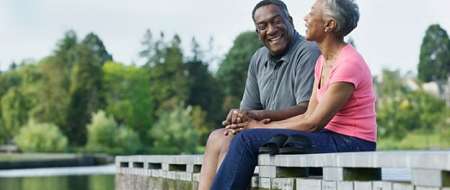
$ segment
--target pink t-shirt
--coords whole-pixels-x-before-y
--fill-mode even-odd
[[[319,103],[330,85],[337,82],[345,82],[353,84],[354,88],[353,93],[348,101],[336,114],[325,127],[327,129],[334,132],[345,135],[355,137],[372,142],[376,142],[377,133],[377,129],[375,107],[375,96],[373,88],[372,76],[368,67],[368,66],[360,54],[350,45],[346,45],[340,52],[326,82],[321,87],[317,89],[317,99]],[[322,54],[318,59],[315,68],[315,76],[316,80],[320,80],[320,78],[322,67],[325,61]]]

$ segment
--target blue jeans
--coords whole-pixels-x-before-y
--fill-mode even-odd
[[[230,148],[219,169],[217,174],[214,179],[213,184],[211,189],[216,190],[232,190],[247,189],[257,164],[259,147],[271,139],[271,137],[278,134],[293,135],[300,134],[309,137],[312,141],[314,153],[346,152],[365,151],[374,151],[376,148],[376,143],[367,141],[353,137],[343,135],[324,129],[318,132],[304,132],[286,129],[249,129],[241,132],[234,137],[230,144]]]

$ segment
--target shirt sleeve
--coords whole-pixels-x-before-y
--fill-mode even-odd
[[[356,89],[359,85],[361,80],[361,76],[363,72],[364,72],[358,59],[356,58],[345,58],[347,59],[342,59],[341,62],[337,63],[337,65],[330,77],[330,84],[338,82],[344,82],[351,83],[355,88]]]
[[[319,49],[315,46],[311,45],[309,47],[304,49],[296,59],[297,63],[296,74],[294,84],[295,95],[297,104],[309,101],[311,96],[314,80],[314,72],[316,63],[320,53]]]
[[[260,100],[259,85],[258,87],[257,76],[257,65],[256,52],[252,57],[249,66],[243,97],[241,101],[240,108],[240,109],[247,110],[258,110],[262,109],[262,105]]]

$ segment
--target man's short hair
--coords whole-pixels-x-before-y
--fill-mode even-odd
[[[252,11],[252,18],[254,22],[255,20],[255,18],[254,18],[256,10],[261,7],[268,5],[274,5],[279,7],[281,11],[285,14],[285,15],[287,19],[290,15],[287,8],[286,4],[283,1],[279,0],[263,0],[256,4]]]

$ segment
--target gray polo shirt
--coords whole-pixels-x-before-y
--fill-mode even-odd
[[[306,41],[303,37],[296,33],[293,41],[290,45],[288,50],[280,59],[275,59],[270,56],[269,50],[265,47],[260,48],[252,57],[250,63],[243,98],[241,102],[240,108],[246,110],[278,110],[287,108],[309,100],[311,95],[314,78],[314,69],[316,61],[320,54],[320,51],[315,43]]]

